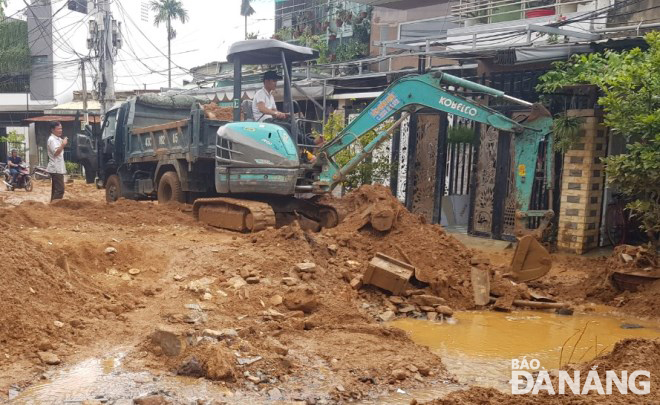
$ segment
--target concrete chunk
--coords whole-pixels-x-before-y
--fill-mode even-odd
[[[185,342],[180,333],[173,329],[167,326],[158,326],[154,332],[152,333],[150,337],[153,344],[160,346],[164,354],[168,356],[178,356],[185,346]]]

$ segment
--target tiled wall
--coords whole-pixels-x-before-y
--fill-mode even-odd
[[[559,217],[559,248],[581,254],[598,246],[604,179],[603,165],[600,158],[605,157],[606,149],[607,131],[600,118],[596,116],[594,110],[570,110],[566,113],[570,116],[581,116],[583,120],[580,131],[580,137],[573,149],[569,150],[564,157],[561,197],[561,203]]]

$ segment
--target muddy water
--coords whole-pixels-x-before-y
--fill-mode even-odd
[[[491,387],[510,392],[510,387],[507,383],[511,375],[511,359],[538,359],[542,367],[549,369],[559,368],[560,356],[562,365],[570,361],[574,363],[591,360],[599,353],[609,352],[617,341],[626,338],[660,338],[660,324],[631,319],[595,314],[577,314],[573,316],[563,316],[545,312],[521,311],[507,313],[485,312],[459,312],[452,322],[431,322],[420,320],[402,319],[391,322],[391,326],[405,330],[415,342],[427,346],[442,357],[443,362],[461,383]],[[642,327],[632,329],[622,328],[626,323],[628,327]]]
[[[203,379],[182,378],[178,377],[158,376],[145,372],[129,372],[121,369],[121,360],[124,356],[123,352],[104,358],[86,360],[70,368],[59,371],[50,376],[46,381],[34,384],[22,392],[9,393],[13,403],[28,404],[81,404],[85,401],[95,400],[112,403],[116,405],[127,404],[133,404],[133,398],[159,392],[174,392],[178,398],[184,398],[191,403],[197,399],[210,398],[222,398],[233,395],[227,388],[216,385]]]

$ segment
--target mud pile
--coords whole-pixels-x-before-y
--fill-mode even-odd
[[[580,387],[584,388],[588,373],[592,370],[597,370],[603,389],[606,389],[606,371],[610,370],[615,371],[617,377],[621,377],[622,371],[626,370],[629,377],[633,371],[642,370],[650,372],[650,392],[646,395],[634,395],[629,389],[627,394],[621,394],[616,386],[612,385],[612,395],[598,395],[594,389],[588,395],[575,395],[567,387],[565,395],[558,395],[550,396],[544,391],[540,391],[539,395],[510,395],[491,389],[474,387],[468,390],[450,394],[446,398],[424,403],[428,405],[457,405],[482,403],[517,404],[529,405],[541,403],[564,404],[643,404],[658,403],[660,399],[660,391],[655,388],[660,382],[660,341],[644,339],[626,339],[616,343],[611,353],[596,358],[589,362],[573,367],[564,367],[572,378],[574,369],[580,371]],[[550,377],[556,394],[558,391],[558,381],[556,377]],[[649,381],[647,377],[641,376],[637,379],[636,388],[641,389],[640,381]]]
[[[300,234],[288,227],[277,230],[273,238],[264,235],[264,243],[273,243],[287,250],[293,238],[297,241],[292,244],[300,249],[301,243],[324,247],[315,251],[326,252],[325,255],[343,276],[348,280],[363,274],[368,262],[379,252],[398,259],[405,262],[409,260],[416,269],[415,278],[427,284],[416,283],[417,287],[428,286],[427,292],[443,298],[452,308],[461,309],[474,307],[470,281],[470,260],[474,254],[473,250],[468,248],[443,230],[441,226],[426,223],[424,217],[410,213],[390,192],[388,188],[376,185],[365,185],[339,200],[328,200],[322,201],[337,207],[342,220],[337,227],[324,230],[317,234]],[[391,227],[382,226],[391,222]],[[377,229],[391,228],[383,231]]]
[[[114,297],[103,293],[96,285],[66,258],[66,252],[47,244],[42,244],[19,237],[14,227],[5,224],[0,230],[0,238],[5,241],[6,247],[3,251],[3,260],[2,283],[0,283],[0,340],[5,356],[0,357],[0,364],[16,361],[14,356],[27,353],[38,363],[37,352],[56,351],[60,354],[73,344],[85,342],[83,336],[91,318],[108,313],[118,316],[133,304],[124,297]]]
[[[548,282],[541,280],[540,283],[544,283],[549,291],[557,296],[579,302],[584,300],[613,306],[633,315],[648,317],[658,317],[660,313],[660,280],[639,285],[635,291],[626,290],[619,284],[612,281],[613,273],[625,274],[660,275],[660,269],[657,256],[644,246],[636,246],[622,245],[615,248],[612,254],[606,258],[583,260],[579,266],[587,276],[581,282],[550,286]],[[578,261],[570,264],[575,267]]]
[[[443,230],[441,226],[428,224],[423,216],[412,214],[383,186],[364,186],[345,197],[345,204],[350,207],[349,213],[338,227],[324,231],[327,236],[337,241],[338,245],[347,248],[346,259],[351,259],[366,263],[378,252],[406,261],[410,260],[411,264],[416,267],[415,278],[428,283],[432,293],[444,299],[452,308],[461,309],[474,307],[470,279],[470,260],[474,254],[473,250],[468,248]],[[390,232],[379,232],[368,224],[362,226],[363,211],[377,211],[389,208],[396,213],[394,223]]]
[[[0,208],[0,238],[4,241],[2,281],[0,285],[0,340],[4,356],[0,356],[0,364],[26,358],[37,364],[43,363],[43,352],[64,356],[74,351],[76,346],[88,344],[96,335],[104,322],[121,321],[127,313],[141,304],[144,288],[127,284],[135,277],[127,273],[132,269],[149,270],[143,264],[148,263],[155,268],[161,263],[138,244],[119,243],[120,240],[107,235],[112,232],[124,239],[126,227],[145,223],[175,223],[179,214],[184,221],[191,221],[187,215],[170,210],[168,215],[163,215],[166,211],[151,204],[140,205],[134,202],[120,202],[111,206],[99,201],[81,200],[62,200],[51,204],[29,201],[17,205]]]

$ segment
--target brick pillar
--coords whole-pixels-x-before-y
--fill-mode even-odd
[[[606,129],[601,120],[591,108],[584,110],[568,110],[567,115],[583,117],[583,121],[580,130],[580,137],[573,149],[566,152],[564,156],[559,219],[558,244],[559,249],[567,250],[580,254],[598,246],[604,180],[603,165],[601,158],[605,156],[606,148]]]

